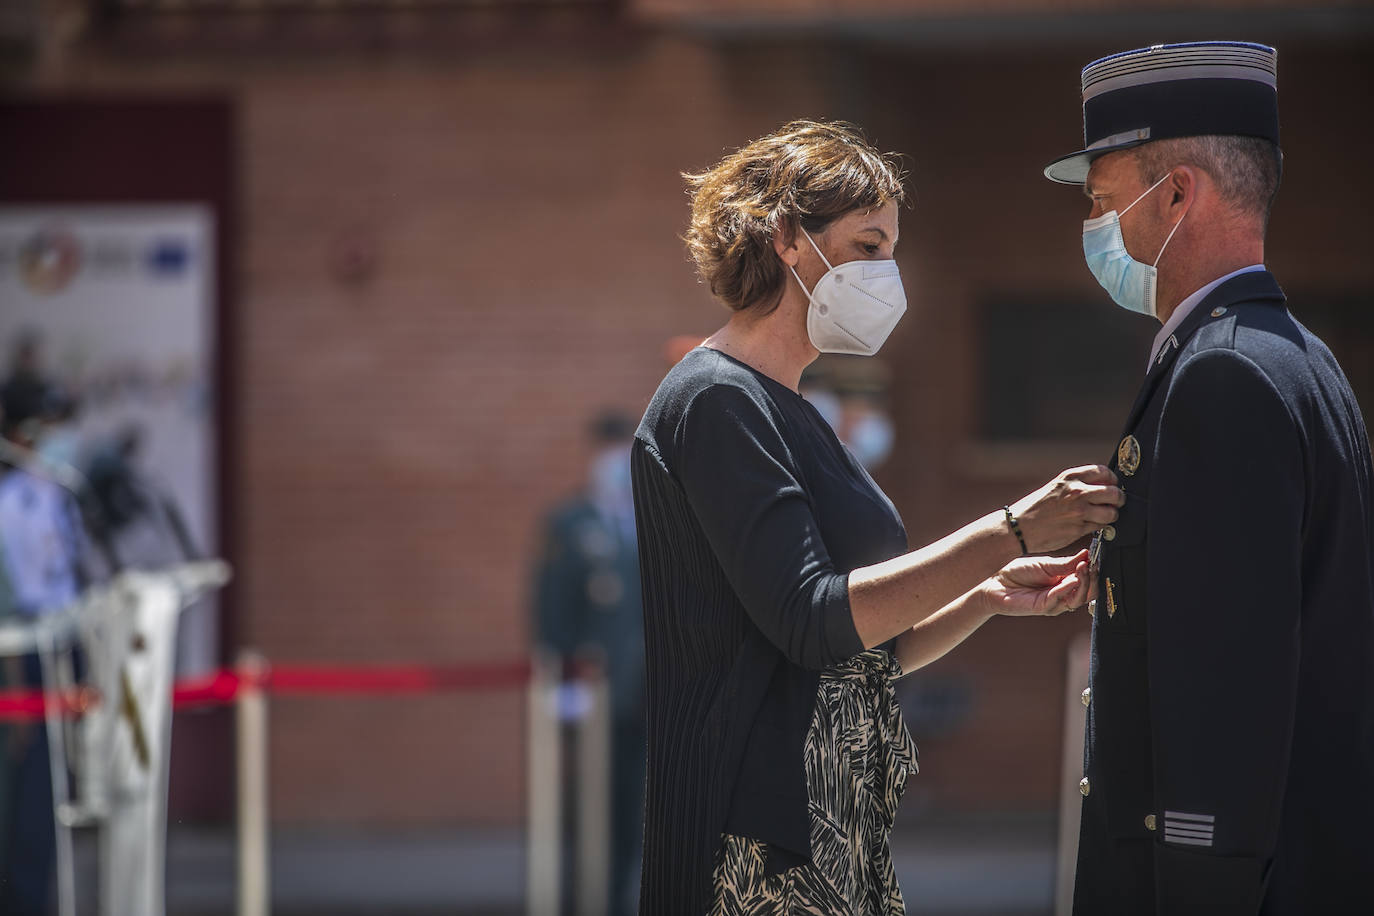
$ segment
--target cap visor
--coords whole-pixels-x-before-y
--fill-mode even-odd
[[[1045,167],[1043,171],[1046,178],[1057,183],[1072,185],[1083,185],[1087,177],[1095,151],[1084,150],[1055,160]]]
[[[1142,145],[1149,140],[1133,140],[1112,145],[1087,149],[1065,156],[1053,161],[1043,169],[1046,178],[1058,183],[1081,186],[1085,183],[1093,161],[1097,158],[1105,154]]]

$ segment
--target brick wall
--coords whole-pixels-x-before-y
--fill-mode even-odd
[[[245,86],[242,96],[247,234],[239,421],[243,428],[243,640],[284,658],[471,660],[519,656],[527,644],[528,573],[540,515],[550,502],[579,485],[587,416],[604,403],[639,413],[663,370],[659,344],[672,333],[710,330],[713,308],[693,282],[675,238],[683,215],[680,170],[716,155],[722,131],[701,128],[728,118],[725,88],[700,52],[646,44],[609,60],[504,58],[461,69],[442,66],[397,75],[365,67],[324,80],[272,74]],[[282,819],[507,820],[518,815],[523,784],[519,697],[504,695],[401,702],[281,704],[273,730],[275,811]],[[343,233],[376,246],[376,276],[362,288],[342,288],[327,275],[331,247]]]

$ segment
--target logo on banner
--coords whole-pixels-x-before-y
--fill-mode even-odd
[[[26,286],[35,293],[49,295],[59,292],[67,286],[81,267],[81,249],[76,237],[66,230],[55,228],[45,228],[34,234],[19,247],[19,258],[20,274]]]
[[[147,251],[146,260],[147,268],[153,275],[165,278],[178,277],[186,273],[191,258],[189,244],[185,240],[176,238],[166,238],[154,242]]]

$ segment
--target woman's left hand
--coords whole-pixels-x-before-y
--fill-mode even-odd
[[[1019,522],[1025,541],[1026,549],[1033,553],[1056,551],[1080,539],[1094,530],[1115,522],[1118,517],[1118,509],[1125,504],[1125,495],[1119,486],[1116,474],[1105,466],[1095,465],[1068,469],[1040,488],[1011,505],[1010,509]]]
[[[1018,559],[1009,564],[980,587],[989,612],[1011,616],[1055,616],[1084,605],[1090,596],[1092,586],[1087,551],[1066,558],[1032,557]]]

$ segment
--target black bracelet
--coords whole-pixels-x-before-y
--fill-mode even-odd
[[[1013,514],[1009,506],[1004,506],[1004,511],[1007,523],[1011,531],[1015,536],[1020,544],[1023,557],[1029,554],[1027,545],[1017,520]]]

